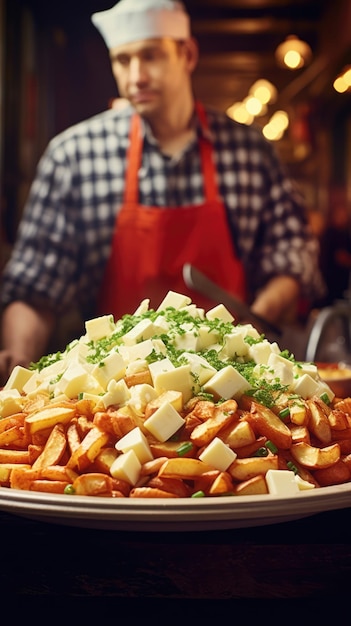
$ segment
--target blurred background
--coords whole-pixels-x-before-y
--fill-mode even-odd
[[[351,2],[347,0],[187,0],[186,4],[193,21],[193,32],[199,43],[201,56],[195,79],[195,88],[199,98],[246,123],[256,123],[276,146],[291,174],[303,190],[314,226],[318,229],[329,205],[331,188],[341,188],[349,200],[351,193],[351,162]],[[115,3],[110,0],[51,0],[0,0],[0,171],[3,250],[12,243],[25,198],[39,157],[51,137],[68,126],[106,108],[117,95],[104,42],[89,20],[92,12],[109,8]],[[292,68],[284,64],[284,46],[294,48],[290,53]],[[261,108],[255,96],[255,86],[260,87]],[[301,53],[302,61],[296,56],[296,50]]]
[[[259,125],[267,139],[273,142],[289,172],[303,192],[312,226],[319,236],[327,227],[333,201],[341,204],[350,217],[351,178],[351,0],[187,0],[185,4],[192,18],[193,32],[200,46],[200,62],[195,75],[195,92],[200,99],[244,123]],[[91,23],[91,13],[113,7],[113,0],[0,0],[0,139],[1,263],[4,263],[11,246],[38,160],[50,138],[67,127],[109,107],[117,95],[104,42]]]

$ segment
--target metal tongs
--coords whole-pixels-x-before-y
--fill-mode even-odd
[[[264,333],[271,341],[275,341],[283,335],[282,329],[274,325],[265,319],[251,311],[250,307],[225,290],[209,279],[206,275],[190,264],[183,265],[183,278],[187,287],[194,290],[210,299],[216,304],[221,303],[231,312],[236,319],[242,320],[251,323],[259,328],[260,332]]]

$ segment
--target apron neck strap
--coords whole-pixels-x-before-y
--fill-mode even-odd
[[[124,203],[137,203],[139,195],[138,184],[138,171],[142,161],[142,150],[143,144],[141,119],[138,114],[134,114],[131,119],[131,125],[129,137],[129,146],[127,152],[127,167],[125,183]],[[201,163],[201,168],[204,184],[204,193],[206,202],[213,202],[218,201],[219,197],[213,151],[213,146],[210,140],[205,137],[204,133],[209,131],[209,127],[206,113],[204,107],[200,102],[196,101],[195,107],[202,129],[202,133],[199,138],[199,142]]]

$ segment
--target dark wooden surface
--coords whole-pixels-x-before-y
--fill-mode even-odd
[[[296,601],[313,602],[324,615],[326,600],[340,608],[340,603],[350,596],[351,584],[351,509],[323,513],[297,521],[261,527],[231,530],[196,532],[148,533],[89,529],[49,524],[26,519],[0,512],[0,591],[4,599],[13,595],[21,601],[37,599],[51,603],[58,599],[85,601],[85,607],[94,599],[134,604],[137,598],[139,610],[142,602],[169,600],[180,612],[188,601],[201,601],[202,611],[208,601],[246,602],[252,608],[257,601],[265,602],[290,601],[296,607]]]

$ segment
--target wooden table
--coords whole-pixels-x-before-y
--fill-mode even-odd
[[[76,601],[84,601],[84,606],[89,607],[92,599],[117,602],[121,605],[139,606],[166,599],[172,608],[166,623],[188,623],[180,618],[176,621],[177,610],[183,615],[187,604],[196,602],[208,616],[208,601],[229,601],[237,606],[244,602],[253,611],[258,602],[278,608],[277,601],[289,601],[296,612],[297,602],[312,603],[326,616],[326,600],[339,609],[344,599],[351,606],[349,599],[351,586],[351,509],[323,513],[297,521],[267,526],[233,530],[169,533],[111,531],[64,526],[29,520],[0,512],[1,551],[0,558],[0,591],[5,599],[12,596],[21,601],[39,599],[52,606],[55,600]],[[282,626],[286,624],[290,614],[286,612]],[[321,620],[321,626],[328,622]]]

